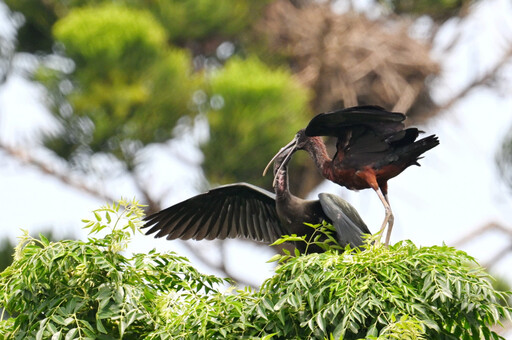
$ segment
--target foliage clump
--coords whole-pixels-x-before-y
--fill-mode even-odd
[[[212,105],[208,113],[210,128],[210,142],[202,146],[205,156],[203,167],[213,181],[222,183],[235,181],[244,176],[259,186],[265,183],[261,175],[261,169],[253,166],[255,164],[265,164],[272,155],[261,152],[254,152],[254,150],[271,150],[274,145],[284,145],[289,142],[290,136],[283,133],[283,127],[290,131],[297,131],[306,125],[308,118],[307,104],[310,97],[309,91],[294,80],[290,72],[285,68],[271,68],[255,57],[246,59],[234,58],[228,61],[221,72],[214,72],[209,79],[209,93],[213,101],[218,100],[218,105]],[[218,166],[219,160],[222,160],[223,166]],[[229,144],[229,152],[225,151]],[[241,159],[250,161],[239,162]],[[238,86],[232,86],[236,82]]]
[[[268,179],[261,178],[261,170],[256,169],[250,164],[266,162],[274,151],[289,140],[282,132],[283,125],[295,132],[308,122],[310,92],[293,78],[291,70],[285,64],[273,69],[253,55],[238,54],[230,58],[237,48],[236,42],[226,42],[227,49],[234,49],[221,58],[214,55],[223,38],[239,34],[250,26],[267,2],[263,1],[203,0],[199,1],[109,2],[100,1],[89,4],[79,0],[70,5],[51,0],[47,6],[55,11],[50,27],[57,62],[40,62],[32,77],[44,86],[47,93],[47,105],[59,124],[59,129],[44,137],[44,145],[75,168],[94,172],[94,155],[109,155],[130,172],[140,165],[138,157],[146,145],[154,143],[164,143],[178,136],[183,127],[192,128],[196,114],[204,114],[208,120],[211,138],[202,145],[204,153],[204,169],[210,181],[224,183],[250,179],[254,184],[264,185]],[[200,48],[202,39],[214,39],[214,43],[207,44],[208,54]],[[32,16],[29,8],[14,6],[30,19],[39,15]],[[257,156],[253,153],[255,149],[268,150]],[[253,162],[240,162],[250,158]]]
[[[224,280],[197,272],[185,259],[172,253],[160,254],[152,251],[147,254],[135,254],[129,259],[120,252],[127,247],[130,236],[141,224],[142,211],[136,202],[122,202],[94,211],[95,221],[84,221],[94,234],[105,228],[110,228],[110,232],[103,238],[91,238],[87,241],[66,240],[58,242],[49,242],[43,235],[39,241],[25,234],[17,247],[14,263],[0,275],[0,304],[13,318],[0,322],[0,333],[7,339],[121,339],[136,339],[153,331],[165,319],[161,317],[170,314],[162,312],[167,306],[164,302],[172,301],[183,310],[190,308],[186,303],[193,303],[195,295],[204,295]]]
[[[340,255],[331,252],[301,256],[286,262],[276,270],[276,275],[264,282],[260,292],[267,303],[260,305],[269,321],[268,329],[279,329],[285,337],[313,336],[319,338],[332,334],[335,339],[353,339],[377,337],[388,331],[390,326],[401,322],[408,331],[413,331],[420,324],[421,334],[428,339],[490,338],[495,335],[489,328],[503,317],[510,317],[510,309],[498,303],[504,294],[495,291],[490,282],[491,277],[480,268],[474,259],[464,252],[448,246],[417,247],[410,241],[403,241],[387,248],[380,245],[370,245],[363,251],[356,249],[348,249]]]
[[[268,0],[247,1],[229,0],[195,0],[191,1],[175,0],[156,0],[149,2],[136,1],[135,4],[141,7],[149,8],[159,19],[168,31],[174,43],[182,44],[188,41],[195,40],[202,41],[212,37],[221,37],[225,39],[233,37],[247,30],[254,21],[260,16],[262,11]]]
[[[136,10],[121,6],[110,4],[96,7],[85,7],[73,9],[67,16],[57,22],[53,27],[54,36],[65,45],[67,54],[73,58],[75,62],[92,61],[114,63],[126,60],[125,54],[134,54],[139,57],[132,60],[134,65],[124,65],[127,66],[136,67],[148,61],[143,58],[154,57],[166,42],[166,32],[149,12],[141,10]]]
[[[418,247],[408,240],[386,248],[369,240],[363,249],[345,248],[343,254],[332,248],[321,254],[274,257],[280,262],[275,275],[264,282],[259,291],[224,289],[226,280],[199,273],[183,258],[171,253],[160,254],[155,251],[127,257],[121,253],[128,247],[131,236],[141,224],[142,212],[137,202],[123,202],[96,210],[94,219],[84,221],[92,233],[110,230],[103,238],[91,238],[86,241],[70,241],[50,242],[42,236],[40,241],[25,234],[16,250],[15,261],[0,276],[0,304],[12,317],[0,322],[0,334],[9,339],[41,338],[70,339],[241,339],[449,339],[500,338],[490,327],[511,316],[511,307],[499,305],[511,294],[498,292],[492,288],[489,277],[467,253],[446,246]],[[290,241],[302,241],[293,235],[284,239]]]
[[[56,134],[46,137],[45,144],[62,158],[73,161],[84,155],[99,153],[111,154],[127,164],[127,168],[133,167],[135,154],[145,145],[156,142],[163,142],[171,139],[178,120],[182,116],[193,113],[190,109],[192,95],[200,86],[201,80],[193,73],[190,53],[186,50],[168,46],[168,33],[150,11],[113,4],[105,4],[100,6],[86,6],[72,9],[62,18],[56,21],[52,28],[53,34],[60,47],[61,57],[69,57],[68,64],[72,60],[71,67],[62,67],[67,63],[51,64],[42,64],[33,75],[35,79],[45,85],[49,96],[48,103],[61,128]]]

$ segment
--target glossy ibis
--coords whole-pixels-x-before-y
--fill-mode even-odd
[[[308,241],[315,230],[303,223],[319,224],[324,220],[334,225],[338,242],[343,246],[350,244],[355,247],[363,244],[362,234],[370,232],[356,210],[347,202],[332,194],[321,193],[318,200],[303,200],[291,194],[289,190],[287,172],[287,163],[290,158],[284,153],[275,160],[274,194],[256,186],[246,183],[238,183],[222,186],[196,196],[146,217],[144,228],[150,228],[145,234],[156,233],[155,237],[165,237],[170,240],[175,239],[220,239],[242,237],[269,243],[276,241],[280,236],[294,234],[307,236]],[[302,253],[321,252],[321,248],[315,245],[306,248],[304,241],[296,244]]]
[[[305,129],[299,131],[291,142],[280,150],[275,157],[283,155],[288,158],[297,150],[303,150],[307,151],[324,177],[340,185],[352,190],[371,188],[376,192],[385,208],[386,214],[380,230],[381,236],[387,224],[388,228],[385,244],[389,243],[394,219],[387,195],[388,191],[387,181],[396,176],[411,165],[419,165],[420,155],[439,144],[438,139],[434,134],[416,141],[420,131],[413,127],[405,129],[403,121],[406,117],[401,113],[387,111],[377,106],[359,106],[326,113],[322,113],[313,118]],[[322,138],[317,136],[332,136],[337,137],[336,152],[332,160],[329,156]],[[287,162],[286,158],[283,163]]]

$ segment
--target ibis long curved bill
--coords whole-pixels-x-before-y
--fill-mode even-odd
[[[280,170],[283,166],[287,164],[292,155],[296,149],[297,139],[297,135],[293,140],[283,147],[274,155],[265,168],[262,174],[264,176],[265,176],[268,170],[277,158],[286,152],[288,152],[288,153],[280,164],[279,168],[275,170],[277,171]]]

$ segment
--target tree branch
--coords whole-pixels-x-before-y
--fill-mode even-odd
[[[107,201],[116,201],[117,199],[99,190],[73,178],[66,172],[51,166],[49,164],[37,159],[28,152],[16,147],[8,145],[0,141],[0,149],[5,151],[8,155],[21,162],[22,164],[35,167],[45,174],[54,178],[71,187],[79,190],[95,197]],[[253,284],[234,274],[225,265],[226,258],[223,254],[221,263],[214,263],[196,247],[187,242],[181,242],[196,258],[207,266],[222,273],[222,275],[228,277],[241,284],[255,288]],[[149,193],[145,188],[141,180],[134,173],[130,173],[133,177],[134,182],[144,197],[144,200],[149,203],[148,211],[156,211],[160,209],[160,205],[154,201]],[[221,248],[225,245],[221,243]]]
[[[133,179],[134,182],[137,188],[143,196],[143,199],[147,202],[148,206],[146,210],[146,214],[149,215],[158,211],[162,208],[161,203],[158,202],[152,198],[149,192],[143,182],[143,179],[138,175],[136,171],[132,171],[134,172],[131,172]]]
[[[510,243],[506,247],[499,251],[495,252],[493,256],[482,265],[485,268],[490,268],[493,266],[502,258],[508,253],[512,251],[512,229],[511,229],[496,222],[490,222],[465,235],[453,244],[454,247],[458,247],[475,239],[479,236],[490,231],[498,230],[506,234],[510,237]]]
[[[506,227],[496,222],[491,222],[482,226],[467,234],[452,244],[455,247],[459,247],[464,244],[469,242],[481,235],[489,231],[496,230],[502,231],[512,237],[512,229]]]
[[[498,72],[505,64],[509,62],[512,55],[512,45],[509,48],[499,61],[489,70],[479,77],[475,78],[473,81],[468,84],[456,95],[443,104],[435,108],[435,109],[431,114],[431,116],[434,116],[441,112],[449,109],[453,106],[460,100],[468,95],[474,88],[485,85],[487,83],[496,76]]]
[[[69,174],[35,158],[29,153],[19,148],[0,142],[0,149],[4,150],[7,154],[21,162],[25,165],[33,166],[37,168],[45,174],[49,175],[67,185],[87,193],[98,198],[108,201],[115,201],[115,199],[102,192],[97,189],[87,185],[84,183],[72,178]]]
[[[483,267],[488,269],[496,265],[499,261],[500,260],[510,252],[512,251],[512,243],[510,243],[510,244],[501,250],[495,253],[493,257],[485,262],[482,266]]]

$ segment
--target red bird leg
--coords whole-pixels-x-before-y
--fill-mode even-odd
[[[379,242],[382,237],[384,230],[388,224],[388,230],[385,241],[386,247],[389,243],[392,228],[394,221],[394,217],[389,203],[387,197],[387,183],[382,185],[382,191],[379,186],[376,178],[375,171],[371,168],[365,168],[364,170],[360,170],[356,172],[357,176],[365,180],[372,189],[374,189],[385,208],[385,217],[383,221],[380,230]],[[385,193],[382,192],[385,191]]]

